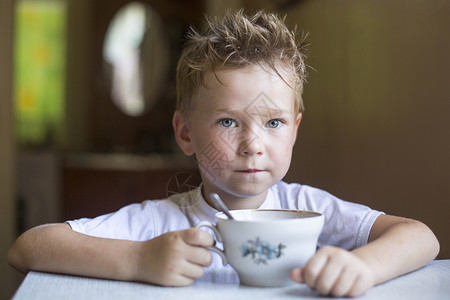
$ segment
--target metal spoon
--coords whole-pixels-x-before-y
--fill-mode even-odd
[[[222,212],[230,219],[234,220],[233,216],[230,214],[229,210],[222,200],[221,199],[217,193],[211,193],[210,196],[215,202],[215,204],[217,204]]]

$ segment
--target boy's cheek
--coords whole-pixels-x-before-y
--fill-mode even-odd
[[[231,161],[229,159],[226,153],[220,151],[212,146],[208,147],[198,153],[197,158],[198,164],[200,169],[204,175],[208,177],[210,181],[214,182],[217,178],[217,176],[221,176],[225,171],[230,168]]]

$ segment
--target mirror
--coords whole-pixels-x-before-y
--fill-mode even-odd
[[[170,68],[169,45],[162,20],[158,13],[148,4],[141,2],[131,2],[122,7],[115,15],[108,27],[103,46],[103,58],[106,63],[107,85],[113,103],[126,115],[135,117],[140,116],[152,108],[157,101],[165,85]]]

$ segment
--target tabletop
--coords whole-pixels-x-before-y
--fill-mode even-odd
[[[135,300],[144,299],[209,299],[292,299],[296,298],[305,299],[325,299],[303,284],[293,284],[285,287],[275,288],[262,288],[245,286],[234,283],[223,284],[212,282],[197,282],[193,285],[188,287],[162,287],[141,283],[117,281],[55,274],[36,272],[30,272],[26,277],[13,297],[13,300],[30,299],[72,299],[76,300],[87,299],[131,299]],[[435,260],[423,268],[374,287],[357,299],[363,300],[378,299],[400,299],[415,300],[450,299],[450,260]]]

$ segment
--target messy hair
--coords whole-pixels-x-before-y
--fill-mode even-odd
[[[296,95],[295,108],[296,112],[303,112],[304,108],[302,97],[303,86],[306,76],[303,37],[301,43],[296,43],[295,31],[290,31],[284,23],[285,18],[281,18],[274,14],[260,11],[249,18],[242,9],[236,12],[227,11],[223,18],[207,19],[207,27],[205,32],[200,33],[192,27],[188,33],[186,42],[177,67],[177,108],[184,116],[189,116],[194,106],[193,100],[198,87],[203,84],[205,73],[218,70],[243,68],[249,66],[256,65],[273,70],[284,82],[294,90]],[[287,70],[291,78],[285,78],[278,72],[280,68]]]

